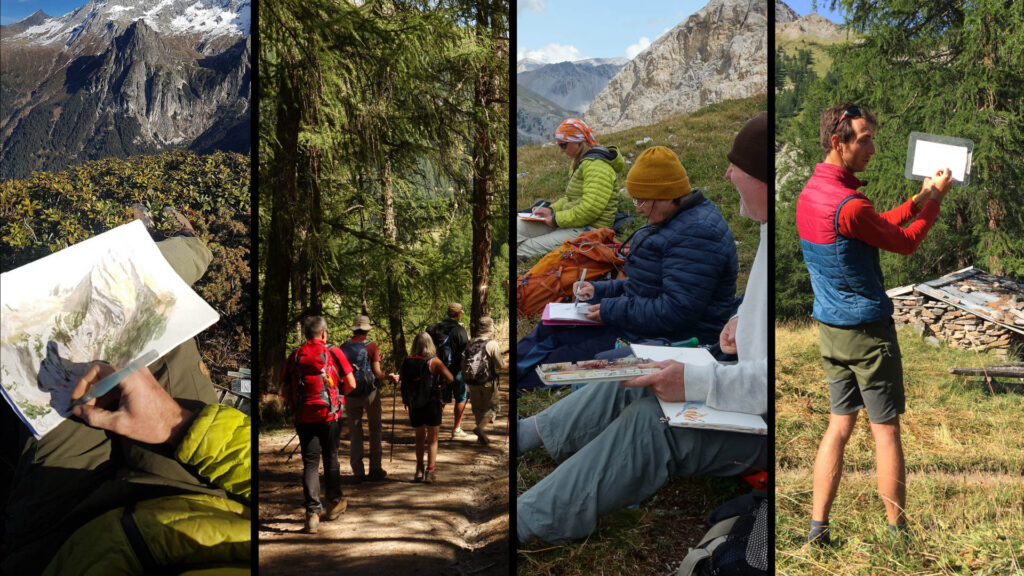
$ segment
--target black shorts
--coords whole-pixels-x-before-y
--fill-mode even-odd
[[[429,426],[440,426],[442,418],[442,411],[443,405],[439,402],[432,402],[425,406],[420,408],[409,407],[409,415],[412,427]]]

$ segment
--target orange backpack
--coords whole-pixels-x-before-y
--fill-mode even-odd
[[[550,252],[517,280],[517,308],[520,315],[534,315],[542,312],[546,304],[572,295],[572,285],[581,277],[583,269],[587,269],[587,279],[597,280],[620,275],[623,271],[624,260],[617,256],[611,245],[615,244],[614,232],[606,227],[583,232],[574,239],[564,241],[562,246]]]

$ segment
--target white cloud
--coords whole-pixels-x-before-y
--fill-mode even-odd
[[[647,37],[641,37],[638,42],[627,47],[625,52],[627,57],[630,59],[632,59],[649,46],[650,46],[651,42]]]
[[[553,63],[585,59],[578,49],[571,45],[563,45],[556,43],[552,43],[542,48],[531,50],[523,49],[518,51],[517,55],[517,59],[529,58],[535,60],[547,63]]]
[[[542,13],[544,12],[546,5],[546,0],[517,0],[517,14],[520,14],[525,11],[532,11]]]

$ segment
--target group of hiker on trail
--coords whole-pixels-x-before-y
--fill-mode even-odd
[[[506,368],[499,343],[493,340],[494,329],[491,317],[480,317],[472,341],[459,323],[463,310],[461,303],[451,303],[447,311],[447,318],[415,337],[408,355],[397,372],[384,375],[379,347],[367,339],[371,326],[367,315],[358,315],[353,322],[351,338],[338,347],[328,344],[327,322],[320,316],[307,317],[303,322],[303,332],[307,341],[289,356],[282,375],[282,395],[292,411],[303,460],[303,483],[306,532],[316,533],[320,519],[334,520],[346,510],[348,502],[342,490],[338,452],[343,396],[350,436],[350,461],[355,483],[383,480],[388,475],[382,464],[382,405],[378,385],[389,381],[400,385],[401,399],[415,433],[416,470],[412,482],[435,482],[438,437],[444,405],[454,401],[455,419],[451,439],[467,436],[460,426],[467,399],[471,402],[476,423],[475,433],[480,444],[489,445],[485,427],[495,420],[499,411],[498,372]],[[364,469],[362,420],[365,411],[369,429],[369,474]],[[326,483],[326,501],[321,501],[319,473],[322,458]]]

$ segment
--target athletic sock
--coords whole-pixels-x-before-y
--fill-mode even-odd
[[[518,456],[521,456],[527,452],[543,445],[543,442],[539,434],[536,422],[536,416],[533,416],[519,420],[517,428],[517,444]]]
[[[811,525],[807,542],[819,547],[829,546],[831,543],[829,525],[828,520],[820,521],[812,519],[811,521]]]

